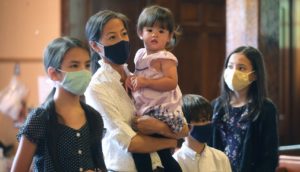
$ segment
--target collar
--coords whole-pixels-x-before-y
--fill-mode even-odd
[[[121,76],[110,64],[106,63],[105,63],[103,59],[100,59],[98,62],[100,66],[100,68],[98,69],[96,73],[100,72],[100,71],[104,72],[103,71],[108,73],[115,79],[119,81],[120,81],[121,77]],[[129,74],[130,76],[130,71],[128,69],[128,64],[124,64],[122,65],[124,69],[124,70],[128,77]]]
[[[189,147],[188,147],[186,142],[185,141],[182,145],[181,149],[185,152],[186,155],[190,157],[190,158],[194,160],[199,157],[206,157],[207,155],[207,147],[208,147],[206,143],[203,150],[199,155],[196,151],[195,151]]]

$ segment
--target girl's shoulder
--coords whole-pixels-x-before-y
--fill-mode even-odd
[[[177,58],[172,52],[164,50],[148,55],[146,49],[144,48],[139,49],[137,52],[136,52],[134,61],[136,65],[136,63],[140,60],[145,58],[143,57],[146,56],[145,60],[146,59],[148,59],[148,61],[159,59],[161,59],[174,60],[177,64],[178,62]]]
[[[265,99],[264,100],[262,108],[265,113],[270,114],[277,114],[277,108],[276,106],[271,99],[267,98]]]
[[[100,116],[100,113],[91,106],[84,102],[81,102],[81,104],[86,112],[91,113],[89,114]]]
[[[42,106],[35,108],[31,110],[26,118],[26,122],[29,123],[40,123],[42,124],[47,123],[45,122],[49,120],[50,112],[51,114],[50,109],[48,109]]]
[[[222,107],[222,102],[223,102],[221,98],[222,97],[218,97],[216,98],[211,101],[211,105],[213,109]]]
[[[90,120],[94,122],[95,120],[97,123],[101,122],[99,123],[104,123],[101,121],[103,121],[100,113],[91,106],[83,102],[81,102],[82,107],[83,105],[84,111],[85,111],[88,118]]]
[[[175,55],[169,51],[163,50],[156,53],[152,54],[151,53],[151,58],[152,60],[159,59],[173,60],[174,61],[177,63],[178,63],[178,61]]]
[[[35,143],[39,143],[39,141],[44,139],[46,135],[48,128],[50,114],[49,110],[46,109],[42,107],[38,107],[30,111],[30,112],[26,118],[25,122],[19,130],[19,132],[17,136],[17,139],[20,140],[21,136],[24,135],[32,142]]]
[[[264,103],[265,106],[275,107],[275,105],[271,99],[269,98],[265,98],[263,103]]]
[[[136,53],[135,56],[134,61],[135,65],[139,59],[140,60],[146,53],[146,49],[144,48],[140,48]]]

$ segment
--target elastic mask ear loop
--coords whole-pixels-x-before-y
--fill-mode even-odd
[[[66,77],[66,74],[69,72],[56,68],[56,70],[62,73],[64,73],[62,81],[57,81],[56,80],[55,85],[61,85],[64,81]]]
[[[97,52],[101,57],[105,57],[105,46],[99,42],[96,41],[94,42],[98,45],[96,46],[100,46],[100,48],[102,51]]]
[[[253,77],[249,77],[250,75],[255,73],[254,69],[253,71],[249,72],[248,75],[249,81],[251,78],[250,84],[256,80],[256,76],[254,75]]]
[[[65,71],[57,68],[56,70],[61,72],[64,73],[68,73]]]

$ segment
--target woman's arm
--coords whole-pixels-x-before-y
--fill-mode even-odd
[[[142,153],[149,153],[168,148],[175,148],[177,145],[177,140],[173,139],[163,138],[158,138],[144,135],[140,134],[138,134],[132,138],[129,146],[128,149],[129,152]]]
[[[86,92],[87,103],[91,104],[103,117],[103,119],[107,122],[106,128],[110,135],[111,142],[117,142],[121,149],[125,149],[130,152],[147,153],[155,152],[162,149],[175,147],[177,143],[175,139],[160,138],[156,138],[136,133],[132,128],[130,123],[128,123],[126,118],[133,116],[134,112],[134,109],[126,111],[125,109],[121,109],[118,106],[130,108],[134,106],[130,103],[131,99],[125,99],[121,101],[127,105],[117,105],[114,98],[116,97],[114,90],[110,93],[101,91],[101,87],[97,87],[99,88],[93,92]]]
[[[147,135],[154,134],[154,133],[162,135],[169,138],[175,139],[179,139],[187,136],[189,131],[186,123],[184,124],[182,129],[180,132],[176,133],[175,133],[169,128],[167,124],[153,117],[147,116],[149,115],[145,115],[135,119],[134,124],[135,128],[140,132]]]
[[[35,144],[31,142],[23,135],[21,138],[16,154],[12,165],[11,172],[28,172],[31,166],[32,161],[34,154],[36,150],[36,144]]]

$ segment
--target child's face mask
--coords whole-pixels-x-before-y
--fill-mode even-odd
[[[190,134],[194,139],[201,143],[205,143],[209,142],[210,138],[212,134],[212,124],[210,123],[203,125],[192,125],[192,130],[191,128]]]
[[[249,75],[254,72],[253,71],[248,73],[246,73],[236,70],[226,68],[224,74],[224,79],[228,87],[233,91],[239,91],[245,88],[253,82],[253,80],[250,80]]]
[[[68,72],[60,70],[58,70],[65,73],[64,79],[63,80],[60,84],[63,88],[72,93],[79,96],[84,94],[85,91],[91,79],[91,72],[87,70],[83,70],[72,72]]]

